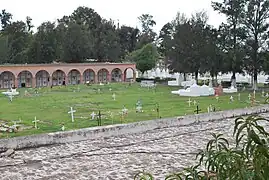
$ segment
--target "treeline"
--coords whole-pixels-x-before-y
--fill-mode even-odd
[[[49,63],[56,60],[63,62],[83,62],[87,59],[95,59],[100,62],[115,62],[132,61],[136,62],[138,69],[143,72],[152,68],[155,66],[156,60],[163,59],[171,71],[175,71],[183,73],[192,73],[196,75],[209,72],[213,78],[220,72],[233,72],[232,81],[235,84],[235,75],[237,72],[242,73],[245,71],[254,76],[254,88],[256,88],[257,78],[257,74],[262,71],[269,72],[268,54],[269,36],[269,0],[223,0],[223,3],[216,2],[212,2],[212,6],[214,10],[226,16],[228,21],[223,23],[218,27],[213,27],[208,24],[208,17],[206,12],[198,12],[189,17],[179,13],[171,21],[164,25],[159,33],[154,32],[153,28],[156,24],[154,17],[148,14],[142,14],[139,18],[141,29],[127,26],[120,26],[112,20],[105,19],[92,9],[87,7],[79,7],[70,15],[65,16],[55,22],[44,22],[37,29],[36,33],[32,32],[33,27],[30,17],[26,17],[26,21],[12,21],[12,14],[3,10],[0,16],[1,22],[0,51],[0,63]]]

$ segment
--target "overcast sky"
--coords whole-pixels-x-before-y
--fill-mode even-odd
[[[92,8],[103,17],[108,19],[110,18],[116,21],[119,19],[120,25],[139,26],[138,23],[137,17],[144,13],[152,14],[157,24],[154,30],[159,31],[163,25],[170,21],[175,17],[177,12],[181,12],[189,16],[196,11],[207,10],[209,17],[209,24],[217,26],[226,19],[211,9],[211,0],[164,0],[166,1],[158,0],[42,0],[5,0],[1,1],[1,9],[5,9],[9,12],[13,14],[13,20],[24,20],[28,16],[32,17],[34,26],[37,27],[44,21],[53,21],[65,15],[69,15],[79,6],[86,6]]]

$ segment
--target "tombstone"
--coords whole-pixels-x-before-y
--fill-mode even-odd
[[[112,99],[115,101],[116,100],[116,96],[114,92],[112,95]]]
[[[241,95],[242,94],[238,93],[238,101],[242,100],[241,99]]]
[[[189,105],[190,108],[192,102],[190,98],[189,99],[187,102]]]
[[[77,111],[72,109],[74,108],[72,107],[70,107],[70,112],[69,110],[68,114],[71,114],[72,122],[74,122],[74,113]]]
[[[230,102],[233,102],[234,100],[233,96],[230,96],[229,100],[230,98]]]
[[[37,124],[38,121],[39,123],[39,120],[37,120],[36,115],[34,121],[32,121],[34,124],[35,129],[38,129]]]
[[[95,112],[92,112],[91,115],[91,119],[94,120],[96,115]]]

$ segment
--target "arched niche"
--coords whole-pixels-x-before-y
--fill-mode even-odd
[[[32,87],[32,83],[33,77],[32,73],[30,71],[24,70],[25,71],[21,71],[18,75],[18,87],[21,88],[28,88]]]
[[[90,82],[88,83],[94,83],[95,81],[95,73],[92,69],[88,69],[83,72],[83,77],[84,83]]]
[[[57,70],[53,72],[52,77],[52,85],[55,86],[66,85],[65,76],[65,75],[64,71],[60,70]]]
[[[104,69],[100,69],[98,72],[98,82],[108,82],[109,80],[108,79],[109,71],[108,70],[103,68]]]
[[[8,71],[5,71],[1,73],[0,76],[0,88],[9,88],[9,89],[15,86],[15,76],[12,72]]]
[[[68,76],[68,84],[73,85],[80,84],[81,80],[81,76],[80,72],[76,69],[71,69],[73,70],[69,71]]]
[[[36,86],[39,87],[45,87],[49,86],[49,84],[51,80],[50,81],[50,76],[48,72],[44,70],[41,70],[37,72],[35,78],[36,76]]]
[[[122,80],[122,71],[120,69],[116,68],[112,70],[111,73],[111,81],[114,82],[121,82]]]
[[[130,81],[135,79],[136,78],[135,75],[135,70],[132,68],[126,68],[124,72],[124,81]]]

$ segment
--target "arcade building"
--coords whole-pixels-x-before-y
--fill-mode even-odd
[[[58,64],[14,64],[0,65],[0,88],[25,87],[29,88],[53,86],[64,85],[71,85],[91,83],[121,82],[125,82],[131,79],[135,80],[136,76],[136,68],[135,64],[127,63],[66,63],[60,63]]]

